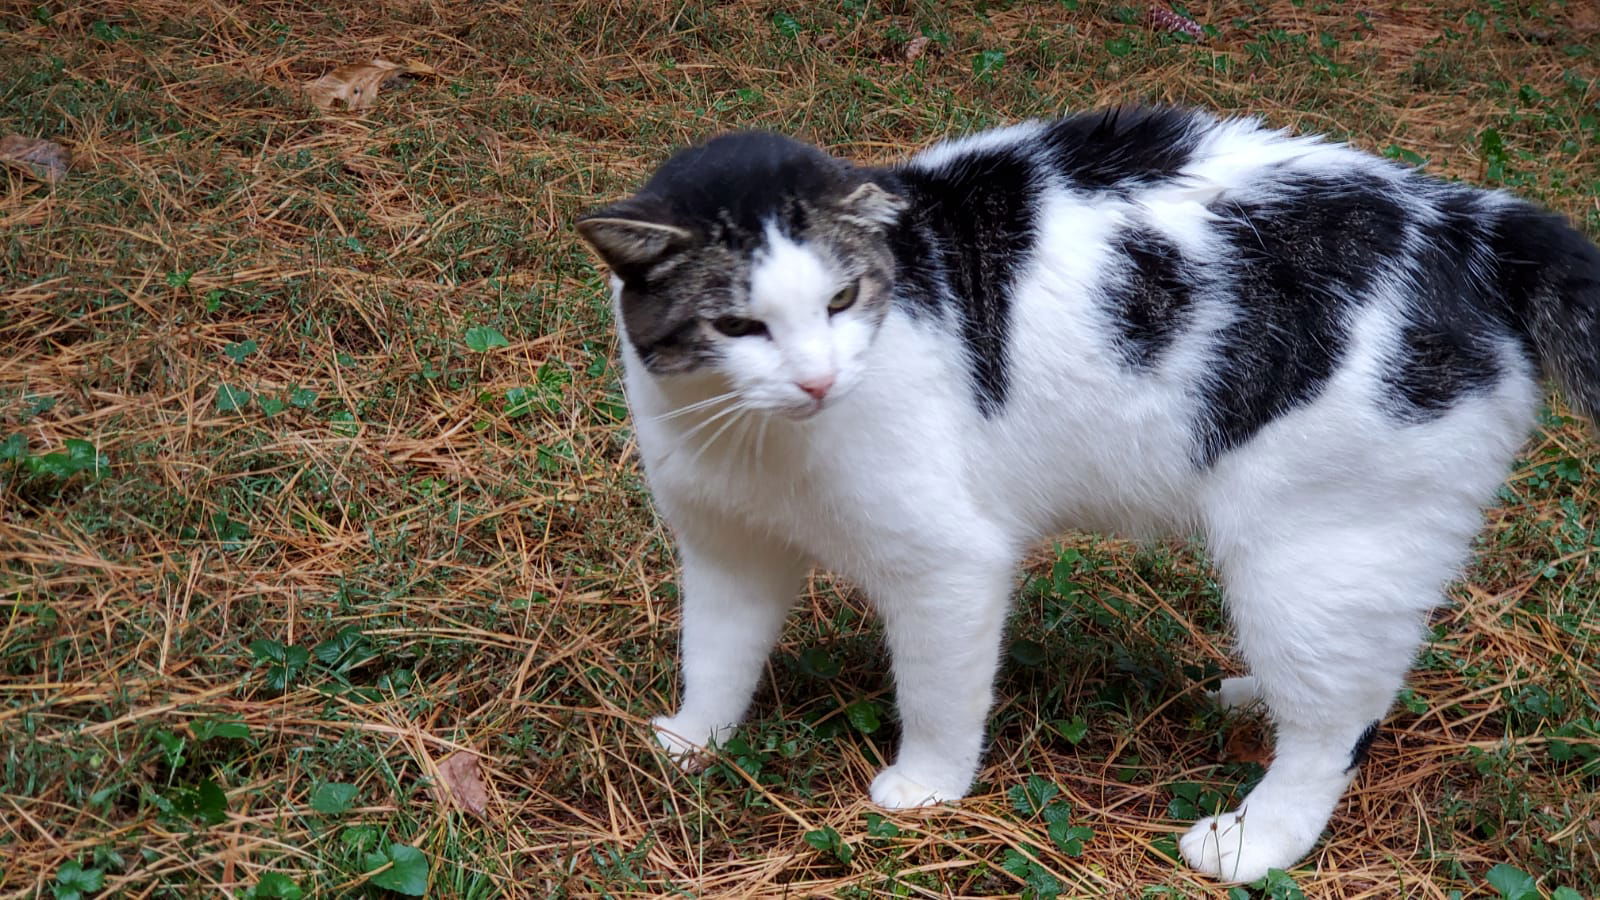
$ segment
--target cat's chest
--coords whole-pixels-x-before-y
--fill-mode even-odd
[[[843,524],[837,520],[863,501],[870,502],[856,476],[862,464],[850,449],[829,456],[821,454],[787,422],[754,422],[744,427],[734,426],[717,438],[695,441],[694,426],[661,429],[653,435],[641,429],[640,442],[645,471],[653,494],[667,506],[688,508],[739,520],[785,536],[813,527],[834,532]]]
[[[957,539],[951,524],[964,518],[953,510],[967,495],[952,441],[933,441],[928,434],[928,418],[901,420],[889,409],[841,410],[837,419],[802,423],[770,422],[762,434],[759,422],[735,434],[735,427],[708,445],[697,445],[681,436],[691,428],[639,430],[640,446],[648,482],[661,510],[680,528],[689,517],[715,521],[718,534],[743,529],[783,541],[826,567],[845,572],[881,567],[900,557],[920,557]]]

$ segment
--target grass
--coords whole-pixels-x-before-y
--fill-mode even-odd
[[[895,728],[879,632],[851,589],[819,576],[785,635],[750,724],[703,777],[678,774],[653,749],[643,722],[674,698],[674,559],[640,481],[619,392],[603,281],[569,228],[576,213],[626,192],[674,147],[725,128],[789,131],[863,160],[888,160],[946,133],[1128,99],[1193,103],[1334,135],[1456,178],[1512,186],[1600,233],[1600,21],[1588,4],[1237,2],[1189,5],[1202,38],[1157,29],[1141,3],[803,3],[245,4],[138,1],[0,4],[0,132],[55,139],[73,152],[73,172],[54,186],[0,171],[0,897],[379,896],[397,888],[443,897],[685,895],[1214,897],[1571,897],[1600,895],[1599,448],[1554,403],[1488,517],[1478,560],[1435,619],[1433,640],[1322,845],[1293,873],[1253,889],[1217,889],[1170,861],[1175,834],[1260,775],[1260,725],[1222,720],[1199,700],[1198,681],[1235,670],[1212,576],[1193,547],[1139,547],[1077,534],[1041,551],[1021,591],[984,770],[974,798],[941,815],[882,815],[861,802],[872,773],[892,751]],[[371,56],[422,61],[439,73],[386,89],[365,113],[318,112],[296,85]],[[428,784],[456,748],[477,751],[491,800],[484,818],[441,803]]]

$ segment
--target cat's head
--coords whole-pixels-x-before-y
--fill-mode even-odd
[[[724,135],[675,155],[658,170],[637,195],[580,218],[578,232],[611,268],[625,338],[649,372],[664,379],[696,373],[720,376],[746,406],[800,418],[811,416],[861,381],[864,358],[888,310],[895,264],[886,235],[906,202],[872,180],[869,173],[806,144],[763,132]]]

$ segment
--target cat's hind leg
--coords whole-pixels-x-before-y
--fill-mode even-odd
[[[1231,548],[1218,559],[1239,644],[1255,681],[1225,685],[1223,701],[1235,703],[1259,694],[1276,726],[1275,754],[1264,778],[1233,811],[1198,821],[1179,843],[1182,854],[1192,867],[1225,881],[1254,881],[1273,868],[1287,868],[1311,851],[1364,756],[1379,723],[1394,699],[1423,636],[1426,611],[1439,598],[1445,566],[1417,564],[1415,554],[1430,548],[1394,541],[1368,527],[1314,528],[1295,538],[1283,532]],[[1443,549],[1445,559],[1458,555]]]
[[[1209,697],[1226,711],[1243,711],[1259,705],[1262,699],[1258,680],[1252,675],[1236,677],[1230,677],[1222,680],[1217,690],[1209,692]]]

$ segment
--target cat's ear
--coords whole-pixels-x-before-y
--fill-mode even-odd
[[[580,236],[613,270],[649,265],[687,247],[693,235],[686,229],[661,221],[635,201],[624,201],[615,205],[584,216],[575,224]]]
[[[862,184],[840,201],[839,207],[845,218],[865,226],[880,229],[894,224],[903,210],[909,205],[905,198],[888,191],[873,182],[869,181]]]

